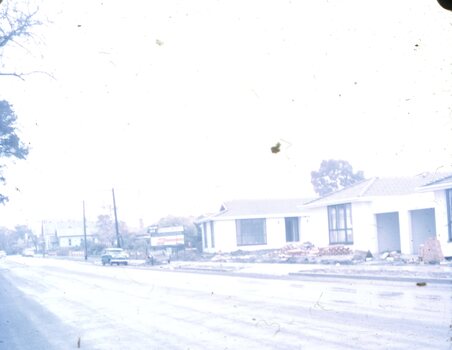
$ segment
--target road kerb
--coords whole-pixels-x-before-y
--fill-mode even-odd
[[[336,274],[320,273],[298,272],[289,273],[290,276],[309,277],[324,278],[349,279],[370,280],[388,281],[397,282],[406,282],[413,283],[424,282],[427,284],[452,284],[452,279],[443,278],[445,279],[434,278],[413,277],[395,276],[373,275],[347,274]]]

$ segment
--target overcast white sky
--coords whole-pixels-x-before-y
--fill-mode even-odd
[[[8,226],[45,220],[81,218],[81,201],[85,200],[89,219],[110,211],[112,186],[116,189],[119,218],[136,227],[141,217],[147,225],[165,215],[198,215],[217,210],[222,201],[241,198],[313,196],[309,173],[318,168],[322,159],[345,159],[367,176],[414,175],[424,171],[452,170],[452,13],[444,10],[433,0],[411,0],[367,2],[358,0],[255,1],[213,0],[186,1],[163,0],[147,1],[60,1],[40,0],[40,15],[49,21],[36,30],[38,41],[28,45],[30,52],[19,50],[6,51],[5,67],[19,71],[43,70],[52,74],[55,80],[39,73],[28,77],[25,82],[4,76],[0,81],[0,97],[14,104],[23,137],[31,146],[30,158],[10,166],[5,173],[8,184],[2,191],[10,196],[10,202],[0,209],[0,224]],[[275,155],[269,149],[277,142],[282,142],[282,151]]]

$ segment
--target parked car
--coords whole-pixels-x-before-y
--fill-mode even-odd
[[[101,257],[101,261],[103,265],[109,264],[111,265],[115,264],[120,265],[120,264],[124,265],[128,265],[129,256],[128,253],[121,248],[106,248]]]
[[[22,256],[27,257],[34,257],[35,254],[35,250],[32,248],[27,248],[22,251]]]

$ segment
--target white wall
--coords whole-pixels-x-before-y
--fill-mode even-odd
[[[214,222],[215,247],[211,248],[210,233],[210,222],[207,223],[207,239],[208,247],[204,249],[204,234],[202,235],[203,241],[203,250],[210,253],[217,252],[229,252],[239,250],[250,251],[266,249],[278,249],[288,244],[286,241],[285,220],[284,216],[276,218],[266,218],[266,232],[267,244],[263,245],[253,245],[237,246],[236,231],[236,224],[235,219],[227,220],[218,220]],[[303,225],[300,223],[299,228],[300,232],[300,236],[302,236]],[[204,231],[204,227],[201,223],[201,230]]]
[[[351,249],[366,250],[377,251],[377,240],[375,219],[370,210],[370,203],[364,202],[356,202],[351,205],[352,209],[353,231],[353,244],[349,245]],[[300,241],[304,242],[308,241],[318,247],[325,247],[330,245],[329,238],[328,213],[327,207],[321,207],[319,208],[312,208],[305,212],[301,220]]]
[[[82,245],[83,237],[59,237],[59,243],[60,247],[64,248],[73,247],[78,247]]]
[[[370,198],[368,202],[352,202],[353,234],[354,241],[350,248],[356,250],[370,251],[374,254],[378,253],[378,240],[376,218],[377,213],[398,212],[399,218],[400,240],[401,252],[407,254],[413,253],[412,234],[410,211],[419,209],[436,208],[436,218],[437,234],[440,235],[444,253],[452,256],[452,244],[447,242],[448,237],[447,226],[447,216],[444,190],[437,193],[419,193],[402,196],[385,196]],[[239,249],[244,250],[277,249],[286,245],[285,236],[285,222],[284,217],[266,219],[267,245],[237,246],[236,241],[236,230],[235,219],[214,221],[215,247],[211,248],[210,235],[210,223],[207,223],[207,235],[208,248],[202,248],[207,252],[231,252]],[[300,242],[310,242],[319,247],[329,246],[329,233],[327,207],[315,208],[305,209],[300,213],[299,228]],[[444,225],[442,232],[438,227]],[[439,204],[440,199],[444,205]]]
[[[219,221],[214,221],[214,234],[215,246],[216,247],[212,248],[210,243],[208,248],[202,248],[207,252],[227,252],[237,250],[236,245],[236,229],[235,220],[223,220]],[[207,223],[207,234],[208,244],[210,241],[210,223]]]
[[[442,251],[445,256],[452,257],[452,242],[449,242],[448,234],[448,223],[446,195],[445,189],[440,191],[434,191],[436,205],[435,208],[436,234],[437,239],[439,240],[441,245]]]
[[[377,231],[376,218],[371,208],[372,206],[370,202],[357,202],[352,204],[353,235],[353,245],[350,246],[351,249],[365,251],[370,250],[374,254],[378,253],[378,240]]]
[[[354,243],[349,247],[352,249],[365,251],[369,250],[374,254],[378,254],[378,240],[376,218],[375,214],[393,212],[399,212],[399,218],[401,251],[406,254],[413,253],[412,237],[410,216],[409,214],[410,210],[423,209],[431,208],[435,207],[435,199],[432,193],[418,193],[404,196],[384,196],[369,198],[369,202],[352,202],[353,233]],[[311,208],[305,212],[306,218],[302,216],[300,228],[300,242],[308,241],[319,247],[329,246],[329,235],[327,206],[318,208]]]
[[[329,245],[329,235],[327,207],[322,207],[318,208],[313,208],[305,211],[301,219],[300,228],[300,242],[309,242],[313,244],[318,247],[323,247]]]
[[[399,216],[401,253],[405,254],[414,254],[413,243],[413,237],[410,211],[415,210],[433,208],[436,206],[435,202],[435,198],[432,192],[427,192],[425,193],[418,193],[400,196],[386,196],[376,197],[372,199],[371,211],[375,214],[393,212],[398,212]]]
[[[267,245],[265,249],[277,249],[282,247],[287,244],[286,239],[285,222],[285,218],[284,217],[280,218],[266,218],[267,240]]]
[[[430,191],[425,193],[416,193],[407,195],[393,196],[383,196],[375,197],[371,198],[372,205],[372,209],[375,213],[394,212],[402,210],[400,209],[408,210],[412,210],[430,208],[434,207],[435,201],[434,195]]]

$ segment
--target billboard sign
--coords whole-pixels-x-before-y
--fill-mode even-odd
[[[185,243],[184,238],[184,230],[183,226],[174,226],[172,227],[164,227],[156,229],[148,230],[150,237],[150,243],[151,247],[160,248],[165,247],[169,247],[184,246]]]

